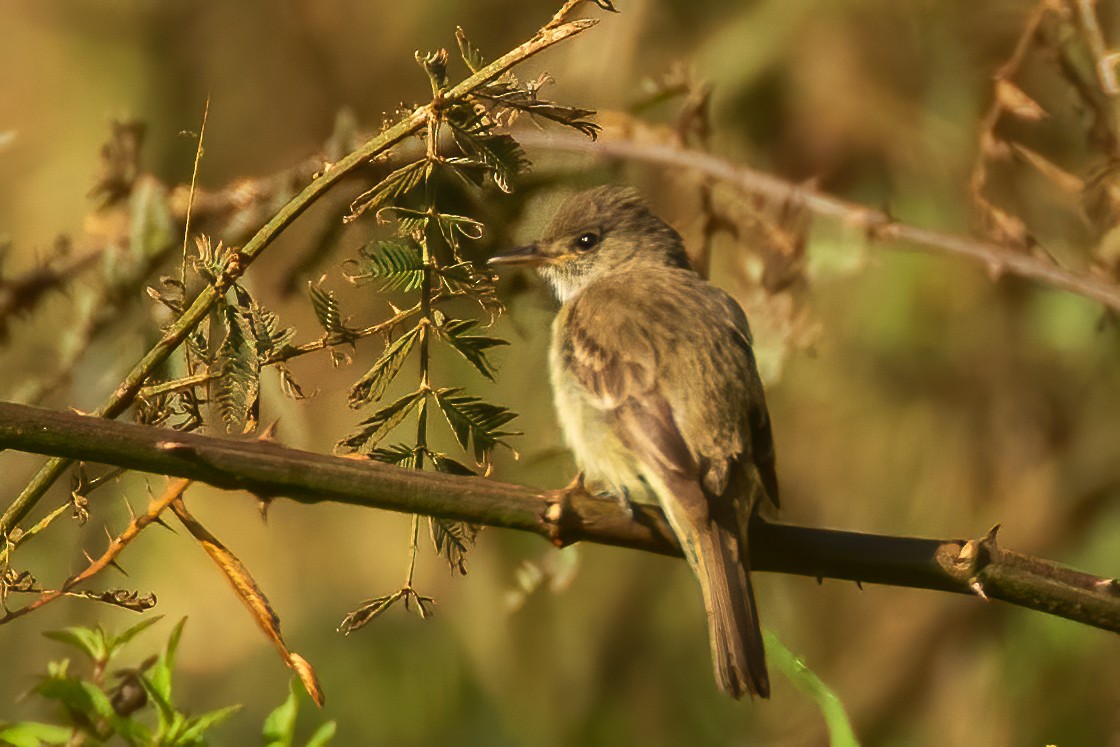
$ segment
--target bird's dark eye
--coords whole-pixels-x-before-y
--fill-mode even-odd
[[[593,232],[586,232],[581,234],[576,238],[575,245],[578,250],[586,252],[594,248],[599,242],[599,236]]]

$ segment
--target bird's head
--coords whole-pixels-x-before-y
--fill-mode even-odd
[[[635,189],[601,186],[574,195],[564,202],[538,241],[494,256],[490,261],[491,265],[534,266],[548,282],[561,302],[573,297],[596,278],[624,271],[658,267],[690,268],[680,235],[651,211]]]

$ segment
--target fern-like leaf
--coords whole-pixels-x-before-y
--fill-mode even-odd
[[[457,27],[455,33],[456,38],[462,59],[472,73],[476,73],[485,67],[487,63],[485,58],[481,53],[467,38],[464,31],[461,27]]]
[[[309,281],[309,292],[315,314],[320,324],[329,335],[344,337],[350,334],[350,330],[344,325],[336,298],[333,292],[322,287],[322,281],[317,283]]]
[[[380,398],[389,384],[396,376],[420,336],[421,326],[416,326],[401,335],[389,345],[367,373],[354,384],[349,394],[349,406],[356,408]]]
[[[436,551],[446,559],[452,569],[462,575],[467,573],[465,562],[468,552],[475,542],[479,529],[478,525],[435,517],[429,517],[429,524],[431,538]]]
[[[380,282],[380,290],[410,291],[419,288],[423,281],[424,271],[423,260],[414,246],[402,242],[376,241],[376,248],[364,247],[360,250],[360,258],[347,261],[345,272],[347,279],[356,285],[361,285],[372,282]]]
[[[485,464],[491,451],[505,436],[520,435],[516,432],[500,430],[502,426],[514,419],[517,415],[509,409],[481,401],[479,397],[462,394],[462,388],[444,388],[433,392],[436,402],[446,419],[459,444],[465,449],[471,444],[476,461]]]
[[[350,204],[350,213],[344,218],[345,222],[351,222],[368,210],[376,209],[399,200],[421,184],[431,175],[431,162],[426,159],[422,159],[396,169],[368,191],[360,195]]]
[[[425,390],[418,390],[402,397],[376,412],[370,417],[360,423],[355,432],[337,443],[337,449],[360,453],[368,453],[426,397]]]
[[[220,417],[228,432],[235,433],[249,432],[255,428],[259,403],[259,360],[251,331],[247,313],[230,304],[222,304],[221,318],[227,332],[215,359],[218,375],[211,383],[212,390],[211,395],[217,406]]]
[[[506,340],[494,337],[468,334],[480,323],[474,319],[465,319],[461,320],[447,320],[436,328],[440,338],[459,353],[480,373],[487,378],[493,380],[494,370],[486,355],[486,351],[492,348],[509,344]]]
[[[537,98],[537,91],[540,85],[529,85],[524,88],[519,87],[508,81],[496,81],[479,90],[476,94],[479,98],[499,108],[527,114],[535,117],[539,117],[576,130],[595,140],[602,127],[591,119],[596,113],[592,110],[566,106]]]
[[[511,180],[528,169],[529,161],[519,143],[511,135],[493,132],[493,125],[483,112],[471,111],[464,119],[452,115],[448,120],[454,141],[466,157],[484,165],[488,170],[495,184],[503,191],[507,193],[512,191]]]
[[[406,444],[394,444],[387,447],[380,447],[370,450],[369,455],[373,460],[387,464],[395,465],[411,469],[415,469],[418,463],[417,449]]]

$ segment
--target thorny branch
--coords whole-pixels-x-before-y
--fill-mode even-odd
[[[269,442],[228,440],[0,402],[0,446],[193,479],[223,488],[248,490],[265,501],[281,496],[309,504],[331,501],[527,531],[545,537],[560,547],[583,540],[670,555],[681,552],[661,511],[651,506],[635,506],[631,517],[617,503],[568,489],[545,491],[485,479],[414,470],[291,449]],[[757,521],[752,530],[751,565],[758,570],[975,594],[985,599],[997,599],[1120,633],[1120,581],[1097,577],[1000,547],[993,532],[971,541],[907,538],[795,526]]]

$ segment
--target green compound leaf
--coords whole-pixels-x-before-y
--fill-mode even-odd
[[[486,355],[486,351],[492,348],[510,344],[506,341],[495,337],[467,334],[478,325],[479,321],[475,319],[465,319],[463,320],[447,320],[436,328],[438,334],[440,338],[459,353],[480,373],[487,378],[493,380],[494,370]]]
[[[431,175],[431,162],[426,159],[422,159],[403,166],[392,172],[372,188],[359,196],[350,205],[350,214],[345,217],[344,222],[351,222],[364,213],[398,201],[424,182]]]
[[[373,282],[380,282],[380,290],[411,291],[420,287],[423,281],[424,269],[423,259],[415,246],[409,243],[385,241],[377,241],[374,248],[367,246],[360,250],[358,259],[350,260],[346,263],[345,273],[348,280],[355,285],[362,285]]]
[[[373,415],[360,423],[356,431],[346,438],[338,442],[337,449],[360,453],[368,453],[426,397],[426,390],[418,390],[402,397],[378,411]]]
[[[404,333],[388,346],[369,371],[354,384],[349,393],[349,404],[353,409],[381,398],[386,388],[396,376],[419,338],[422,327],[418,325]]]
[[[260,363],[257,352],[256,340],[251,329],[251,314],[227,304],[221,307],[221,318],[227,332],[218,350],[215,363],[219,375],[211,381],[212,395],[216,403],[220,417],[228,433],[243,433],[255,428],[259,403]]]
[[[507,408],[484,402],[478,397],[462,394],[462,388],[444,388],[433,392],[438,406],[445,416],[458,442],[465,450],[473,443],[473,452],[477,462],[485,464],[491,451],[504,437],[519,434],[500,430],[500,428],[518,416]]]
[[[380,462],[412,469],[416,468],[418,462],[417,451],[415,447],[404,444],[394,444],[387,447],[379,447],[371,450],[368,455],[374,460]]]
[[[457,27],[455,33],[461,57],[466,65],[472,73],[476,73],[485,67],[487,63],[486,59],[481,53],[467,38],[464,31],[461,27]]]

